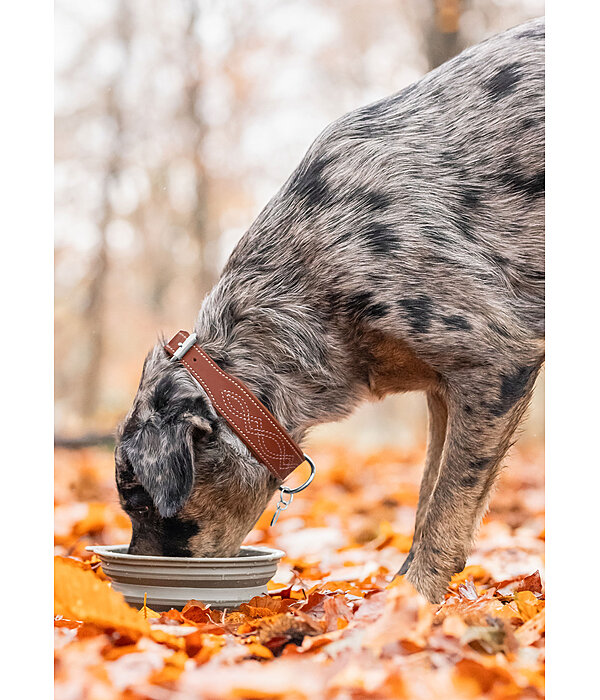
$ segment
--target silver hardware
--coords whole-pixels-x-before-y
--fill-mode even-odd
[[[316,468],[314,463],[311,458],[304,454],[305,461],[307,461],[311,469],[311,473],[304,483],[293,489],[283,485],[279,486],[280,493],[275,512],[271,521],[270,526],[274,526],[278,519],[280,512],[287,509],[292,502],[294,494],[303,490],[309,486],[313,480],[316,472]],[[289,498],[286,500],[286,494]]]
[[[294,496],[293,492],[288,491],[280,487],[279,500],[277,504],[276,509],[271,521],[270,526],[274,526],[278,519],[280,512],[287,509],[287,508],[292,502]],[[286,494],[290,496],[288,500],[284,499]]]
[[[193,345],[197,342],[198,338],[197,333],[191,333],[184,341],[183,343],[178,343],[178,349],[174,353],[171,359],[171,361],[179,359],[184,356]]]

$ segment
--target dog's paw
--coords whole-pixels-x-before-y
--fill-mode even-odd
[[[443,602],[447,586],[450,580],[450,576],[444,577],[427,575],[411,568],[408,573],[407,579],[419,593],[425,597],[430,602],[436,604]]]
[[[444,599],[450,579],[455,572],[464,569],[464,557],[458,557],[455,564],[444,561],[445,557],[433,557],[418,550],[411,559],[410,553],[400,570],[399,575],[406,569],[407,573],[406,578],[420,594],[432,603],[441,603]],[[463,564],[458,563],[459,559]]]

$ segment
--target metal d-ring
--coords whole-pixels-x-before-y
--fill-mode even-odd
[[[311,473],[304,483],[298,487],[294,488],[290,488],[284,485],[279,485],[280,494],[276,509],[270,524],[272,527],[277,522],[280,512],[287,509],[287,508],[292,502],[294,494],[298,493],[308,487],[313,480],[316,472],[316,468],[314,463],[311,458],[304,454],[305,461],[309,463]],[[286,494],[288,497],[286,500]]]
[[[309,476],[304,483],[299,486],[295,488],[290,488],[284,485],[280,485],[279,488],[282,493],[285,492],[292,494],[297,493],[305,489],[310,485],[313,480],[316,473],[316,468],[314,463],[308,455],[304,454],[305,461],[309,464],[311,471]]]

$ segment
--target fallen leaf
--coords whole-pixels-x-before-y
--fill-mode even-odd
[[[468,580],[473,582],[476,581],[480,583],[484,583],[490,580],[491,576],[487,570],[483,567],[478,565],[471,565],[466,567],[460,572],[453,575],[448,588],[454,589],[458,589],[459,585],[464,583]]]
[[[486,665],[472,659],[461,659],[456,663],[454,670],[455,680],[458,687],[470,697],[478,697],[483,693],[488,693],[493,690],[496,697],[506,698],[511,697],[517,698],[521,696],[521,688],[516,684],[508,670],[492,665]]]
[[[528,620],[536,616],[545,606],[545,602],[536,597],[536,595],[530,591],[519,591],[513,595],[519,612],[523,620]]]
[[[528,619],[520,628],[515,631],[514,635],[518,642],[522,646],[528,646],[539,640],[545,632],[545,609],[541,609],[535,616]]]
[[[194,600],[190,600],[184,607],[181,613],[183,619],[188,622],[198,623],[219,622],[220,614],[216,611],[212,610],[200,601]]]
[[[539,571],[535,571],[533,574],[516,577],[498,582],[493,584],[499,594],[507,596],[518,591],[530,591],[534,593],[542,594],[542,583]]]
[[[258,643],[251,643],[245,646],[245,650],[249,656],[261,659],[266,659],[268,660],[273,658],[273,652],[268,648],[262,644]]]
[[[105,582],[101,580],[90,570],[86,570],[69,559],[56,556],[54,560],[54,614],[69,619],[87,621],[104,628],[112,628],[129,633],[134,639],[151,631],[148,622],[126,603],[122,595],[114,590]]]
[[[425,451],[375,450],[365,457],[338,446],[319,453],[319,478],[281,517],[277,528],[259,527],[250,534],[246,544],[271,546],[289,550],[268,590],[237,609],[223,612],[191,599],[182,611],[173,609],[159,614],[145,604],[140,613],[126,605],[104,580],[97,556],[84,552],[92,531],[97,542],[126,542],[130,530],[122,529],[115,500],[114,463],[109,454],[87,451],[86,466],[90,473],[101,468],[87,483],[86,499],[100,507],[71,501],[73,492],[61,487],[57,492],[57,553],[73,552],[67,563],[115,595],[136,624],[146,623],[145,631],[112,626],[117,623],[95,595],[80,596],[85,619],[58,614],[55,620],[56,696],[132,700],[204,697],[347,700],[370,698],[513,700],[540,698],[544,691],[545,606],[542,579],[543,543],[537,535],[542,527],[543,463],[519,458],[501,477],[519,497],[510,499],[510,523],[518,523],[518,531],[506,522],[506,509],[491,507],[468,566],[453,579],[443,605],[429,605],[404,577],[394,577],[409,545]],[[81,464],[77,456],[58,453],[58,474],[63,460],[71,465],[70,480]],[[515,571],[535,572],[513,577]]]
[[[310,636],[320,634],[324,632],[324,623],[317,623],[306,616],[300,616],[301,614],[292,615],[291,613],[286,613],[266,618],[260,622],[256,630],[257,637],[260,643],[273,650],[280,649],[283,645],[288,643],[301,644],[305,636]]]

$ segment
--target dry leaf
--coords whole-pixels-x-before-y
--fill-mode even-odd
[[[514,596],[519,613],[524,621],[531,619],[537,615],[545,606],[545,602],[537,598],[535,594],[530,591],[518,591]]]
[[[102,580],[97,557],[83,553],[91,531],[102,542],[126,541],[126,534],[115,539],[115,504],[103,501],[104,493],[114,493],[114,464],[103,456],[99,461],[106,470],[106,481],[97,473],[87,484],[93,506],[65,502],[66,489],[59,490],[60,528],[56,549],[62,553],[72,548],[76,556],[61,563],[69,572],[57,575],[56,657],[57,695],[138,700],[197,697],[353,700],[372,698],[513,700],[540,697],[543,693],[545,611],[541,575],[535,569],[543,563],[539,510],[527,512],[527,498],[511,499],[511,521],[529,525],[516,534],[505,522],[505,510],[491,508],[470,566],[455,576],[442,606],[428,605],[403,577],[393,578],[411,541],[407,534],[412,526],[424,451],[404,453],[386,448],[361,459],[340,447],[319,457],[320,476],[273,529],[263,524],[250,535],[250,543],[272,545],[289,551],[266,595],[257,596],[236,610],[221,612],[192,599],[182,611],[154,612],[146,605],[138,613]],[[531,458],[508,470],[511,491],[519,493],[519,474],[532,492]],[[87,452],[85,467],[89,473],[97,467]],[[507,571],[503,580],[494,581],[489,572]],[[543,470],[539,482],[538,495],[543,493]],[[510,572],[535,572],[510,578]],[[61,599],[68,583],[67,604]],[[104,490],[94,497],[94,484]],[[357,538],[369,543],[358,547]]]
[[[63,557],[54,557],[54,614],[69,619],[90,622],[102,628],[112,628],[126,632],[136,638],[150,632],[148,622],[126,603],[121,594],[115,591],[105,582],[99,579],[91,570],[87,570]]]
[[[533,617],[529,618],[520,628],[515,631],[514,635],[520,645],[525,646],[530,645],[539,640],[541,636],[545,633],[545,609],[543,609]]]

